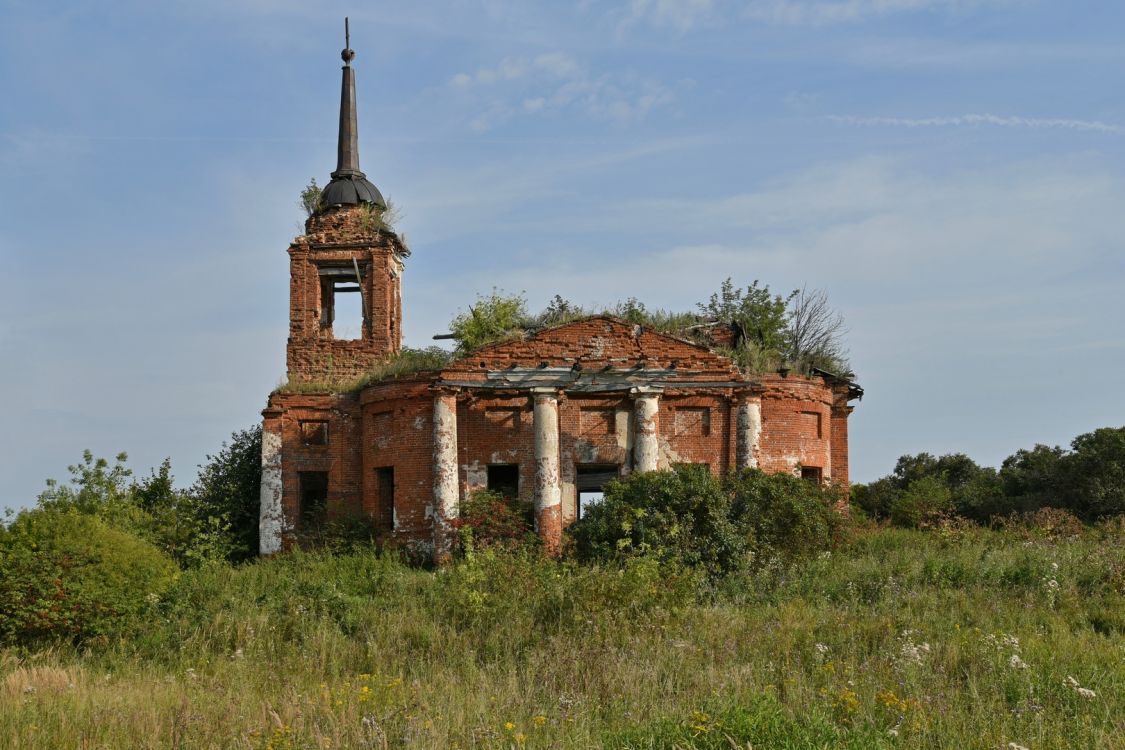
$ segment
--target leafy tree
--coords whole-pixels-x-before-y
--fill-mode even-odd
[[[891,507],[891,519],[896,525],[915,528],[923,527],[934,523],[953,511],[952,493],[944,481],[938,475],[929,475],[913,480],[894,501]]]
[[[234,562],[249,559],[257,555],[259,547],[258,527],[260,495],[262,438],[260,424],[250,428],[232,433],[230,443],[224,442],[217,455],[208,455],[196,481],[190,490],[192,511],[202,529],[213,535],[207,544],[217,551],[229,546],[229,559]]]
[[[1057,479],[1055,484],[1065,501],[1064,507],[1087,520],[1093,520],[1107,516],[1125,513],[1125,427],[1115,428],[1106,427],[1080,435],[1071,442],[1071,452],[1062,457],[1056,470]]]
[[[71,482],[63,484],[54,479],[46,480],[47,488],[37,497],[37,507],[46,511],[74,512],[100,517],[110,525],[128,532],[149,538],[152,534],[152,518],[134,502],[130,480],[132,472],[127,466],[127,453],[118,453],[112,466],[106,458],[95,458],[91,450],[84,450],[82,462],[68,467]]]
[[[1022,449],[1003,460],[999,474],[1004,494],[1010,497],[1024,498],[1026,504],[1041,507],[1049,505],[1055,490],[1054,484],[1057,479],[1060,463],[1066,451],[1059,446],[1052,447],[1037,443],[1031,450]]]
[[[767,285],[760,285],[757,279],[744,290],[735,286],[729,277],[721,283],[720,292],[712,294],[709,301],[698,305],[700,312],[707,317],[732,323],[743,335],[742,351],[744,355],[781,362],[787,347],[788,304],[799,294],[796,290],[785,297],[772,293]]]
[[[847,331],[842,315],[830,306],[826,291],[803,287],[788,300],[786,332],[786,355],[791,362],[799,364],[803,371],[815,367],[843,376],[852,375],[847,359],[843,338]]]
[[[856,483],[851,486],[851,502],[862,510],[874,520],[889,519],[891,506],[902,491],[898,481],[892,476],[886,476],[867,484]]]

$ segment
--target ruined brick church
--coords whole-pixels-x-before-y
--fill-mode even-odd
[[[344,49],[337,167],[321,195],[321,205],[289,247],[290,295],[287,370],[289,383],[308,387],[273,391],[263,412],[260,534],[262,555],[290,548],[305,526],[348,515],[363,515],[381,531],[403,539],[432,542],[436,559],[448,556],[460,501],[475,490],[490,489],[532,501],[537,532],[548,550],[557,550],[564,528],[581,516],[583,504],[614,477],[687,463],[705,465],[716,474],[749,467],[800,474],[812,481],[848,483],[848,404],[863,393],[854,383],[827,373],[742,374],[732,361],[709,348],[609,316],[597,316],[527,333],[522,338],[489,345],[442,368],[372,383],[355,392],[316,391],[314,384],[358,377],[401,350],[401,286],[409,251],[392,230],[377,220],[385,199],[359,168],[353,51]],[[333,325],[343,295],[358,295],[362,315],[357,338],[343,338]]]

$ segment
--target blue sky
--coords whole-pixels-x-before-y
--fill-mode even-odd
[[[685,309],[708,297],[728,275],[743,286],[758,278],[779,292],[806,285],[824,288],[848,321],[851,359],[868,394],[852,417],[852,472],[860,482],[887,473],[903,453],[964,451],[986,465],[1037,442],[1064,444],[1082,431],[1125,423],[1120,373],[1125,369],[1125,94],[1125,5],[1039,0],[585,0],[573,3],[490,0],[439,3],[212,0],[98,3],[0,0],[0,218],[0,506],[25,506],[87,448],[106,456],[125,450],[140,473],[169,456],[182,484],[233,430],[251,425],[283,374],[287,315],[287,245],[299,226],[298,193],[313,175],[323,184],[334,165],[343,15],[351,16],[357,75],[362,167],[397,205],[413,252],[404,280],[405,343],[422,347],[482,291],[524,291],[535,309],[556,294],[591,305],[636,296],[653,308]]]

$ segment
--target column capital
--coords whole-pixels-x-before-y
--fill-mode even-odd
[[[537,397],[546,396],[558,398],[559,394],[559,389],[555,387],[545,386],[537,386],[529,389],[530,395]]]
[[[750,387],[736,388],[732,390],[731,399],[734,403],[760,402],[761,396],[761,391]]]
[[[664,391],[663,387],[654,386],[636,386],[630,389],[630,394],[635,397],[639,398],[650,397],[659,397]]]

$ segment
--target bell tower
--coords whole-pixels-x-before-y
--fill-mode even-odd
[[[346,44],[341,56],[343,60],[337,166],[305,226],[305,232],[290,244],[290,325],[287,352],[287,370],[289,383],[318,382],[341,384],[357,378],[374,365],[401,350],[401,277],[408,250],[384,219],[387,203],[359,166],[355,79],[349,29],[345,18]]]

